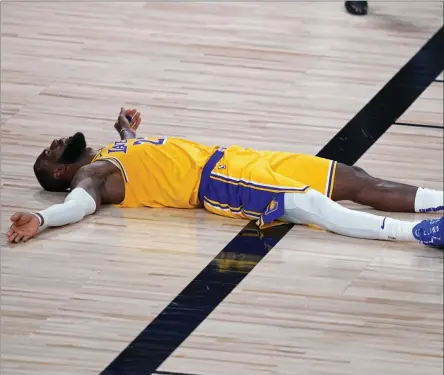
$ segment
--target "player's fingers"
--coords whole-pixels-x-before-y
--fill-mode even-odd
[[[134,109],[127,109],[125,112],[125,116],[128,117],[133,117],[136,112],[136,110]]]
[[[8,236],[8,241],[10,242],[14,242],[14,240],[17,236],[18,234],[14,232],[11,236]]]
[[[15,214],[11,216],[10,221],[15,222],[19,221],[23,215],[23,213],[15,213]]]
[[[22,242],[21,241],[23,237],[22,235],[17,235],[14,240],[15,244],[16,243]]]
[[[138,127],[140,123],[140,117],[137,117],[137,114],[133,119],[133,121],[131,123],[131,129],[133,130],[137,130]]]
[[[141,113],[137,112],[132,116],[132,120],[131,124],[134,125],[138,120],[139,118],[140,120],[140,114]]]
[[[136,130],[135,125],[136,127],[137,119],[133,118],[130,124],[131,130]]]
[[[30,236],[24,236],[22,241],[25,242],[26,242],[32,237]]]
[[[24,235],[28,234],[29,231],[26,231],[21,228],[13,226],[15,227],[13,229],[14,233],[15,233],[19,235]]]
[[[8,237],[12,236],[13,233],[15,233],[13,226],[12,225],[6,234],[7,238]]]
[[[127,109],[125,112],[125,117],[131,121],[130,119],[134,116],[135,110],[133,109]]]
[[[134,125],[132,127],[133,130],[136,131],[137,131],[138,128],[141,122],[141,120],[142,119],[138,118]]]

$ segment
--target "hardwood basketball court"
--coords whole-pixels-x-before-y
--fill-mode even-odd
[[[139,135],[181,136],[207,144],[236,145],[315,154],[340,130],[443,25],[442,2],[370,3],[370,15],[356,18],[345,12],[342,2],[290,3],[262,2],[196,3],[37,2],[1,2],[1,81],[1,230],[7,231],[10,215],[17,210],[38,210],[62,201],[64,196],[42,192],[31,170],[35,158],[52,139],[82,131],[96,148],[117,139],[113,124],[121,106],[138,108],[144,116]],[[159,374],[246,375],[443,374],[443,252],[418,245],[352,239],[296,225],[157,370]],[[98,375],[199,273],[247,223],[223,218],[198,210],[119,209],[108,206],[79,224],[45,232],[22,246],[10,246],[1,238],[1,373],[7,375]],[[435,189],[443,187],[443,73],[417,100],[383,136],[357,164],[381,177]],[[219,259],[218,272],[248,269],[249,260]],[[390,214],[395,218],[419,219],[426,215]]]

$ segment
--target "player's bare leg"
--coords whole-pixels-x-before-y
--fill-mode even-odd
[[[335,181],[332,198],[335,201],[349,200],[360,204],[369,206],[381,211],[394,212],[436,212],[444,210],[443,196],[443,192],[429,189],[424,189],[409,185],[385,180],[371,176],[361,168],[354,166],[353,167],[338,163],[336,170]]]

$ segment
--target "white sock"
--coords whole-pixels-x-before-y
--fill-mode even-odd
[[[410,222],[398,220],[386,217],[382,220],[385,220],[384,224],[381,225],[381,230],[379,234],[379,239],[386,240],[411,241],[417,241],[413,235],[413,227],[421,221]],[[382,230],[382,225],[384,227]]]
[[[313,224],[330,231],[343,235],[358,238],[387,240],[410,241],[417,241],[413,235],[413,227],[419,222],[408,222],[348,209],[333,201],[319,192],[311,189],[304,194],[298,193],[285,193],[285,213],[281,220],[298,224]]]
[[[439,191],[423,188],[418,188],[417,193],[415,199],[415,212],[436,212],[444,210],[444,191]]]

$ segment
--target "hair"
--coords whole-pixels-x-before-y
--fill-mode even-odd
[[[35,175],[42,188],[48,191],[55,192],[63,192],[69,189],[70,185],[70,181],[55,178],[52,173],[45,169],[40,166],[39,160],[37,160],[33,167]]]

